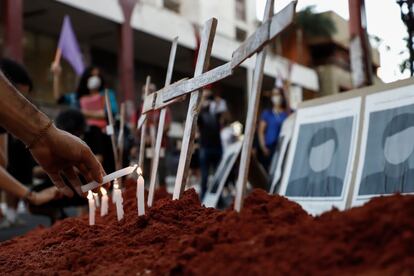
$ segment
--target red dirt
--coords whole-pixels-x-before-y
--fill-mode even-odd
[[[99,275],[147,274],[200,275],[348,275],[352,274],[377,275],[414,275],[414,196],[404,196],[398,195],[374,199],[364,206],[344,212],[334,210],[315,218],[306,214],[299,205],[279,196],[270,196],[260,190],[254,190],[247,198],[241,215],[230,210],[222,211],[202,207],[194,190],[186,191],[181,200],[175,201],[165,198],[166,192],[157,193],[164,199],[159,199],[145,216],[138,218],[136,213],[135,190],[131,189],[126,193],[130,196],[124,200],[125,218],[121,223],[117,223],[114,208],[111,203],[109,216],[97,219],[97,225],[89,227],[87,216],[63,220],[46,229],[39,228],[26,235],[0,244],[0,273],[10,275],[39,274],[82,275],[86,274]]]

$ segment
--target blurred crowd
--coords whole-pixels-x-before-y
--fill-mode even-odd
[[[115,123],[114,131],[117,135],[120,131],[120,111],[119,96],[115,90],[107,84],[99,67],[91,66],[85,70],[79,80],[75,91],[60,91],[59,78],[63,74],[60,66],[53,64],[51,70],[54,77],[53,94],[60,111],[54,120],[56,126],[82,139],[91,149],[108,173],[125,166],[138,163],[139,148],[145,147],[144,177],[149,178],[157,128],[160,115],[160,111],[152,111],[147,114],[147,124],[144,145],[140,145],[141,133],[136,126],[141,114],[142,104],[125,119],[128,123],[124,124],[122,161],[116,164],[108,128],[108,112],[105,101],[105,93],[107,93]],[[192,157],[190,177],[193,181],[189,185],[195,184],[202,200],[208,190],[209,178],[214,173],[222,158],[223,154],[230,145],[242,139],[241,131],[235,122],[234,118],[221,94],[213,89],[205,89],[202,96],[202,104],[197,123],[196,147]],[[37,165],[23,143],[1,129],[0,134],[0,166],[10,174],[13,179],[6,180],[2,185],[22,185],[37,193],[37,202],[27,202],[27,208],[31,213],[44,215],[50,218],[52,223],[67,216],[64,209],[69,206],[85,206],[87,202],[83,197],[76,195],[72,198],[65,198],[57,193],[52,183],[40,166]],[[283,83],[276,83],[272,90],[264,92],[259,114],[253,153],[264,170],[268,170],[273,156],[277,148],[278,139],[282,124],[292,111],[289,106]],[[170,107],[167,107],[165,124],[159,163],[157,184],[167,188],[172,185],[169,177],[173,179],[176,172],[180,150],[180,139],[171,138],[170,133],[173,122]],[[33,85],[32,79],[24,66],[9,59],[0,59],[0,69],[15,87],[29,99]],[[0,216],[0,229],[24,224],[17,214],[18,203],[20,199],[17,194],[2,192],[3,207]],[[234,185],[237,170],[233,169],[228,186]],[[157,89],[155,84],[151,82],[148,93],[154,93]],[[141,95],[145,95],[143,86]]]

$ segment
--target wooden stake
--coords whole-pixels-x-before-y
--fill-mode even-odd
[[[266,47],[262,51],[257,54],[250,96],[250,102],[248,105],[248,111],[245,126],[245,132],[240,162],[239,171],[236,188],[236,195],[234,208],[238,213],[241,210],[248,177],[248,170],[250,163],[251,151],[254,135],[257,118],[257,114],[259,106],[261,93],[264,66],[266,55]],[[274,0],[268,0],[266,4],[263,21],[271,17],[273,13]]]
[[[108,92],[108,89],[105,89],[105,98],[106,106],[108,117],[109,124],[108,125],[110,129],[111,133],[110,132],[111,137],[111,141],[113,150],[114,160],[116,168],[116,170],[117,170],[121,169],[118,166],[118,153],[116,143],[114,128],[114,119],[113,117],[111,105]]]
[[[157,175],[159,160],[161,145],[163,137],[165,123],[166,113],[166,108],[162,108],[160,112],[158,126],[156,141],[155,145],[154,154],[152,161],[150,183],[148,197],[147,206],[151,207],[153,203],[153,198],[155,190],[155,184],[157,177]],[[169,59],[168,67],[167,72],[165,83],[166,88],[171,82],[176,53],[177,45],[178,41],[178,37],[175,37],[172,43]]]
[[[118,154],[119,158],[118,163],[119,161],[118,168],[122,168],[123,166],[123,161],[124,141],[124,136],[125,116],[125,103],[121,103],[120,110],[120,128],[118,136]]]
[[[174,190],[173,199],[178,199],[182,193],[184,191],[188,174],[193,150],[195,129],[197,118],[201,105],[201,90],[199,90],[191,93],[190,101],[186,119],[182,145],[177,173]],[[194,76],[198,76],[202,74],[206,71],[208,67],[217,24],[217,19],[213,18],[205,23],[203,30]]]
[[[141,115],[140,119],[144,116],[143,123],[142,122],[141,133],[140,146],[139,153],[138,166],[142,169],[140,170],[144,171],[144,167],[145,147],[145,143],[146,129],[147,125],[146,114],[141,113]],[[147,97],[149,93],[149,86],[151,81],[151,77],[147,75],[146,82],[144,96],[144,98],[143,103]],[[140,120],[138,120],[137,128],[139,129],[140,128],[140,124],[139,122]]]

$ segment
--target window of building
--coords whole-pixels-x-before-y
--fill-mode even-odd
[[[179,13],[180,7],[180,0],[163,0],[164,6],[165,8],[175,12]]]
[[[246,21],[246,0],[235,0],[236,15],[236,19],[243,21]]]
[[[236,28],[236,40],[239,41],[245,41],[247,36],[247,35],[246,31],[237,27]]]

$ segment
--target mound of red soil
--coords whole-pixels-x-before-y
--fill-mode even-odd
[[[192,190],[187,191],[179,201],[169,200],[166,191],[158,193],[159,198],[145,216],[138,218],[135,199],[135,190],[131,189],[124,193],[125,219],[118,224],[112,204],[108,216],[97,220],[97,225],[89,227],[87,216],[63,220],[46,229],[37,229],[24,236],[0,244],[0,273],[9,275],[36,274],[45,274],[140,275],[146,274],[205,275],[340,275],[360,274],[369,275],[414,275],[414,196],[397,195],[375,199],[362,207],[343,212],[334,210],[315,218],[310,216],[297,204],[279,196],[270,196],[260,190],[253,191],[246,199],[243,211],[239,215],[231,210],[221,211],[200,206],[197,194]]]

